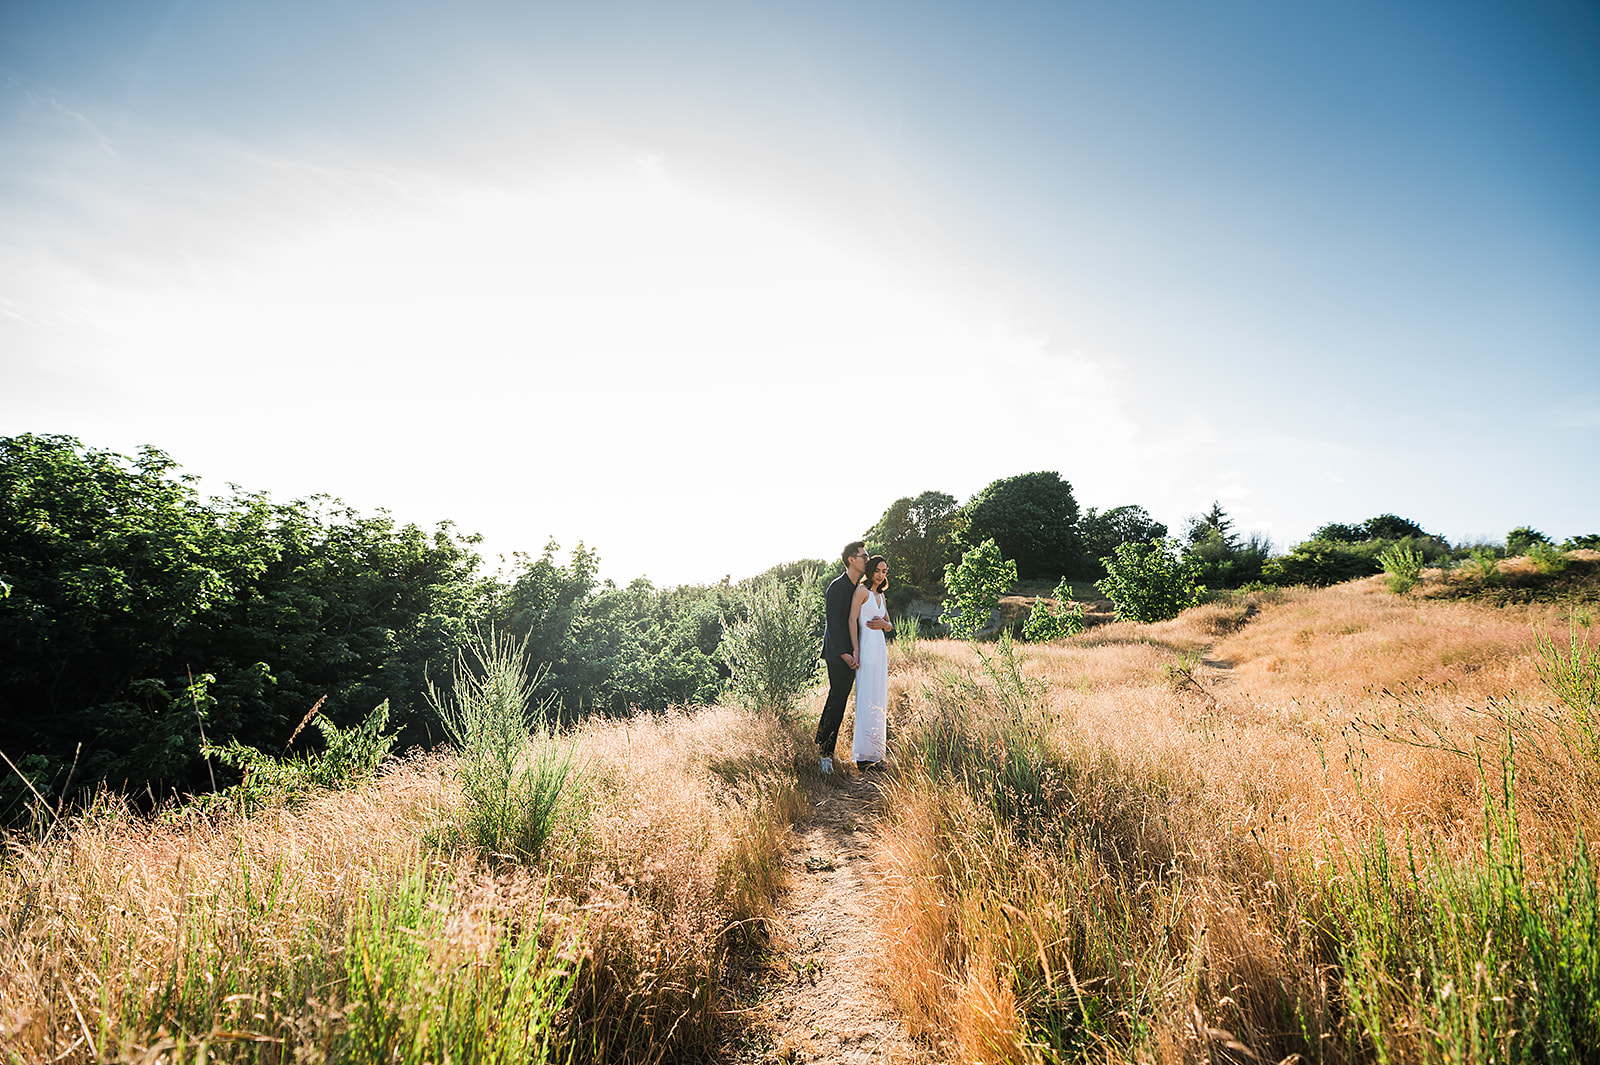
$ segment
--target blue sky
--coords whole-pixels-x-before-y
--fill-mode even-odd
[[[936,488],[964,498],[1002,475],[1058,469],[1086,507],[1139,503],[1174,528],[1215,501],[1284,549],[1321,524],[1394,511],[1454,540],[1498,537],[1526,522],[1558,538],[1600,530],[1600,13],[1584,3],[1294,4],[229,3],[8,3],[0,14],[0,432],[62,432],[122,452],[153,443],[218,492],[230,481],[286,499],[320,492],[426,524],[448,517],[497,552],[587,541],[615,580],[704,581],[834,552],[898,497]]]

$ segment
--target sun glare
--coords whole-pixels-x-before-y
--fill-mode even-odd
[[[131,279],[75,274],[53,298],[58,307],[80,300],[97,308],[91,321],[60,330],[59,350],[100,352],[88,373],[117,383],[108,393],[169,413],[161,444],[182,458],[189,432],[236,442],[207,473],[286,494],[322,490],[417,521],[448,517],[505,547],[537,548],[547,535],[601,545],[613,576],[704,580],[710,572],[752,572],[787,557],[828,554],[832,542],[873,521],[891,493],[972,492],[994,477],[993,432],[968,428],[970,414],[1000,415],[1015,446],[1049,464],[1064,420],[1110,444],[1133,436],[1100,369],[1005,311],[1005,292],[969,284],[976,272],[949,259],[916,261],[754,193],[740,196],[678,176],[662,158],[640,155],[614,167],[489,184],[420,173],[312,171],[268,200],[228,205],[201,224],[162,226],[165,267]],[[289,488],[270,472],[298,449],[299,484]],[[700,546],[708,513],[737,548]],[[892,460],[894,485],[865,472]],[[219,252],[209,227],[221,225],[232,237]],[[428,507],[412,502],[418,483],[429,484]],[[882,417],[890,393],[901,418]]]

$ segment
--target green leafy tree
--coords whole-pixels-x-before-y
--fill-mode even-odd
[[[1550,539],[1543,533],[1528,526],[1520,526],[1513,529],[1507,534],[1506,545],[1506,556],[1511,557],[1527,554],[1533,544],[1551,544]]]
[[[1113,555],[1102,561],[1109,575],[1095,585],[1114,603],[1118,619],[1146,623],[1170,619],[1198,602],[1204,587],[1199,582],[1200,564],[1186,556],[1172,540],[1162,539],[1146,544],[1122,544],[1116,548]]]
[[[715,701],[726,672],[715,657],[721,634],[721,617],[733,602],[732,593],[724,587],[657,590],[641,577],[623,589],[606,584],[584,602],[581,622],[572,632],[573,650],[566,661],[584,663],[577,700],[567,711],[568,718],[581,711],[619,717],[642,709],[657,710],[672,705],[697,705]]]
[[[125,777],[134,785],[179,779],[198,752],[200,724],[184,668],[184,636],[206,611],[231,592],[215,558],[218,532],[191,485],[171,476],[172,460],[148,447],[135,459],[84,447],[72,437],[26,435],[0,439],[0,575],[13,590],[0,604],[0,723],[11,757],[32,757],[47,794],[81,783]]]
[[[558,562],[559,544],[550,539],[538,559],[520,554],[513,556],[523,567],[516,573],[502,608],[506,631],[524,643],[530,660],[548,667],[552,675],[536,694],[542,699],[551,689],[570,695],[583,686],[578,677],[585,665],[572,659],[578,654],[576,635],[585,626],[588,601],[597,586],[599,555],[580,542],[572,549],[567,563]]]
[[[1417,523],[1390,513],[1385,513],[1366,520],[1361,526],[1365,540],[1378,540],[1395,541],[1409,539],[1421,539],[1430,536]]]
[[[387,513],[363,514],[326,496],[277,504],[261,494],[238,494],[213,503],[224,542],[223,565],[236,591],[191,632],[191,656],[217,674],[218,730],[237,730],[246,741],[265,748],[281,742],[310,706],[326,694],[325,717],[343,727],[362,721],[369,708],[388,700],[392,719],[417,743],[437,735],[437,721],[423,698],[426,664],[449,660],[466,629],[481,619],[493,600],[487,585],[477,574],[476,537],[462,537],[445,521],[430,532],[411,524],[399,525]]]
[[[1332,543],[1364,543],[1368,538],[1362,524],[1352,525],[1334,522],[1323,525],[1314,532],[1311,539],[1317,541]]]
[[[1390,513],[1384,513],[1355,524],[1332,522],[1319,527],[1309,539],[1327,543],[1359,544],[1374,540],[1395,541],[1407,539],[1421,539],[1430,537],[1416,522]]]
[[[596,708],[613,716],[641,709],[657,710],[672,706],[706,705],[717,700],[728,670],[716,655],[722,634],[722,619],[735,609],[735,592],[726,585],[690,586],[658,590],[639,577],[623,593],[608,593],[605,598],[617,600],[617,613],[635,618],[628,641],[621,646]]]
[[[948,626],[955,637],[966,639],[973,638],[990,623],[994,611],[1004,594],[1017,581],[1017,566],[1013,561],[1004,559],[994,539],[987,539],[964,554],[959,564],[947,564],[944,577],[947,595],[940,621]]]
[[[891,504],[866,536],[866,541],[888,561],[892,581],[920,588],[940,579],[945,565],[960,557],[960,536],[964,527],[965,518],[956,498],[943,492],[927,491],[916,497],[902,497]]]
[[[1271,553],[1271,542],[1265,537],[1256,533],[1231,545],[1214,532],[1209,537],[1188,547],[1187,556],[1199,565],[1199,581],[1208,588],[1236,588],[1260,578]]]
[[[516,555],[521,567],[493,613],[496,626],[525,642],[528,656],[540,666],[536,682],[538,698],[553,697],[565,722],[590,713],[622,715],[637,710],[713,702],[728,671],[716,657],[723,616],[737,609],[734,592],[726,585],[658,590],[642,577],[623,588],[597,580],[599,554],[579,542],[565,563],[559,560],[560,547],[552,539],[538,558]]]
[[[1154,520],[1142,506],[1125,505],[1098,512],[1091,506],[1080,519],[1079,528],[1082,545],[1088,563],[1087,570],[1091,576],[1105,576],[1099,560],[1112,554],[1115,548],[1121,543],[1142,543],[1165,537],[1168,531],[1167,526]]]
[[[993,539],[1003,556],[1014,561],[1019,574],[1026,578],[1066,576],[1083,572],[1086,563],[1077,525],[1080,511],[1069,483],[1051,470],[996,480],[973,497],[963,509],[968,523],[965,540],[971,545]]]
[[[228,499],[202,499],[168,456],[148,447],[134,459],[90,448],[68,436],[0,438],[0,576],[14,591],[0,602],[0,720],[10,756],[27,766],[30,781],[51,797],[100,784],[156,795],[209,787],[212,779],[200,754],[200,738],[276,750],[312,704],[326,694],[325,715],[332,724],[352,725],[386,698],[402,726],[419,712],[422,667],[431,655],[454,644],[453,632],[478,601],[477,555],[444,525],[431,535],[413,526],[398,527],[385,515],[365,518],[329,500],[283,504],[237,492]],[[21,782],[0,785],[5,812],[14,815]]]

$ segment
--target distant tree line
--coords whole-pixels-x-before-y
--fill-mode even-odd
[[[894,501],[865,536],[871,549],[885,555],[891,569],[891,591],[900,602],[919,592],[938,595],[946,567],[986,541],[993,541],[1003,558],[1014,563],[1020,580],[1104,577],[1100,559],[1111,554],[1119,543],[1146,541],[1166,536],[1167,526],[1155,521],[1142,506],[1129,504],[1098,511],[1092,507],[1081,511],[1069,482],[1053,471],[1041,471],[995,480],[963,504],[946,492],[932,491]]]
[[[939,596],[945,570],[990,540],[1023,580],[1098,580],[1107,577],[1106,563],[1125,545],[1147,549],[1166,541],[1168,528],[1135,503],[1097,511],[1093,506],[1081,511],[1069,483],[1056,472],[1043,471],[995,480],[963,504],[947,493],[932,491],[894,501],[865,536],[871,549],[885,555],[891,567],[891,604],[903,607],[915,595]],[[1491,550],[1519,555],[1535,544],[1555,545],[1542,533],[1523,526],[1511,531],[1503,548],[1480,545],[1452,545],[1408,519],[1386,513],[1353,524],[1329,523],[1282,555],[1274,555],[1270,539],[1259,533],[1241,535],[1219,501],[1205,513],[1188,517],[1183,533],[1168,545],[1202,588],[1231,590],[1249,585],[1326,585],[1382,572],[1379,556],[1389,549],[1414,550],[1431,563]],[[1600,534],[1570,538],[1563,546],[1571,548],[1600,546]]]

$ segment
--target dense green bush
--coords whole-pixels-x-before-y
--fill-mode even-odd
[[[727,584],[659,590],[642,577],[623,588],[597,581],[598,553],[579,542],[565,564],[558,560],[559,545],[551,540],[538,558],[517,555],[520,566],[489,616],[496,627],[526,641],[530,658],[544,667],[535,692],[539,698],[554,696],[566,722],[590,713],[624,715],[636,709],[662,709],[668,706],[699,704],[714,700],[727,673],[715,656],[722,632],[722,618],[735,607],[735,592]]]
[[[1379,556],[1392,547],[1417,552],[1426,564],[1446,559],[1450,556],[1449,547],[1436,537],[1426,536],[1395,541],[1374,540],[1352,543],[1313,539],[1299,544],[1286,555],[1271,558],[1263,565],[1261,579],[1267,584],[1325,586],[1378,574],[1384,568]]]
[[[429,698],[458,754],[456,768],[465,801],[460,828],[465,841],[488,857],[534,858],[557,833],[577,828],[586,812],[584,773],[576,763],[574,744],[558,739],[552,729],[554,696],[537,703],[538,670],[530,671],[526,639],[492,633],[470,637],[459,654],[449,689],[429,685]]]
[[[946,565],[945,584],[948,591],[940,621],[949,627],[952,635],[964,639],[974,638],[990,623],[994,611],[1005,593],[1017,579],[1017,568],[1014,562],[1003,558],[1000,550],[993,539],[987,539],[964,554],[960,563]]]
[[[371,781],[398,741],[399,731],[387,731],[389,708],[386,701],[375,708],[361,723],[342,730],[320,714],[320,706],[312,709],[307,718],[323,739],[322,750],[287,753],[275,756],[231,739],[221,747],[202,744],[202,754],[243,772],[243,780],[223,793],[236,808],[246,812],[262,806],[294,803],[320,790],[336,790]]]
[[[1325,586],[1375,574],[1382,570],[1376,557],[1385,545],[1377,542],[1348,543],[1335,541],[1311,540],[1297,545],[1286,555],[1272,558],[1264,565],[1262,579],[1269,583],[1282,585],[1299,584],[1314,586]]]
[[[1200,540],[1189,545],[1185,553],[1198,567],[1197,581],[1208,588],[1221,589],[1238,588],[1261,579],[1265,564],[1270,556],[1271,544],[1262,536],[1255,534],[1243,542],[1235,538],[1232,543],[1213,531]]]
[[[1049,598],[1040,596],[1035,599],[1023,629],[1023,638],[1031,642],[1045,642],[1070,636],[1082,631],[1084,614],[1083,605],[1072,600],[1072,590],[1069,582],[1063,578]]]
[[[1423,558],[1421,552],[1402,544],[1395,544],[1386,548],[1378,554],[1377,560],[1385,572],[1387,585],[1392,593],[1401,594],[1410,590],[1416,585],[1423,566]]]
[[[1526,555],[1540,573],[1548,575],[1565,572],[1570,566],[1571,562],[1566,551],[1547,542],[1535,542],[1528,545]]]
[[[1109,575],[1095,585],[1114,603],[1118,619],[1146,623],[1167,620],[1196,604],[1203,589],[1199,582],[1199,564],[1184,555],[1174,541],[1163,539],[1144,544],[1121,544],[1111,556],[1101,560]]]
[[[387,699],[395,721],[422,739],[421,673],[428,659],[450,653],[464,622],[487,606],[472,538],[457,537],[446,522],[430,533],[380,515],[366,518],[323,497],[284,505],[237,490],[226,499],[202,499],[168,456],[147,447],[134,459],[90,448],[69,437],[27,435],[0,439],[0,574],[12,592],[0,600],[0,728],[8,751],[40,792],[53,798],[103,784],[151,796],[210,787],[199,735],[267,750],[279,748],[310,706],[326,695],[323,713],[331,724],[350,727]],[[0,817],[14,816],[25,793],[21,780],[0,782]],[[210,675],[203,699],[196,699],[193,676]]]
[[[1465,561],[1465,565],[1468,571],[1484,587],[1499,585],[1503,579],[1499,569],[1499,552],[1487,549],[1475,549]]]
[[[772,579],[757,582],[741,596],[745,617],[741,620],[729,619],[725,624],[719,654],[730,670],[728,690],[751,706],[787,717],[816,679],[823,645],[817,628],[821,605],[810,589],[816,582],[816,572],[807,570],[795,581]]]

